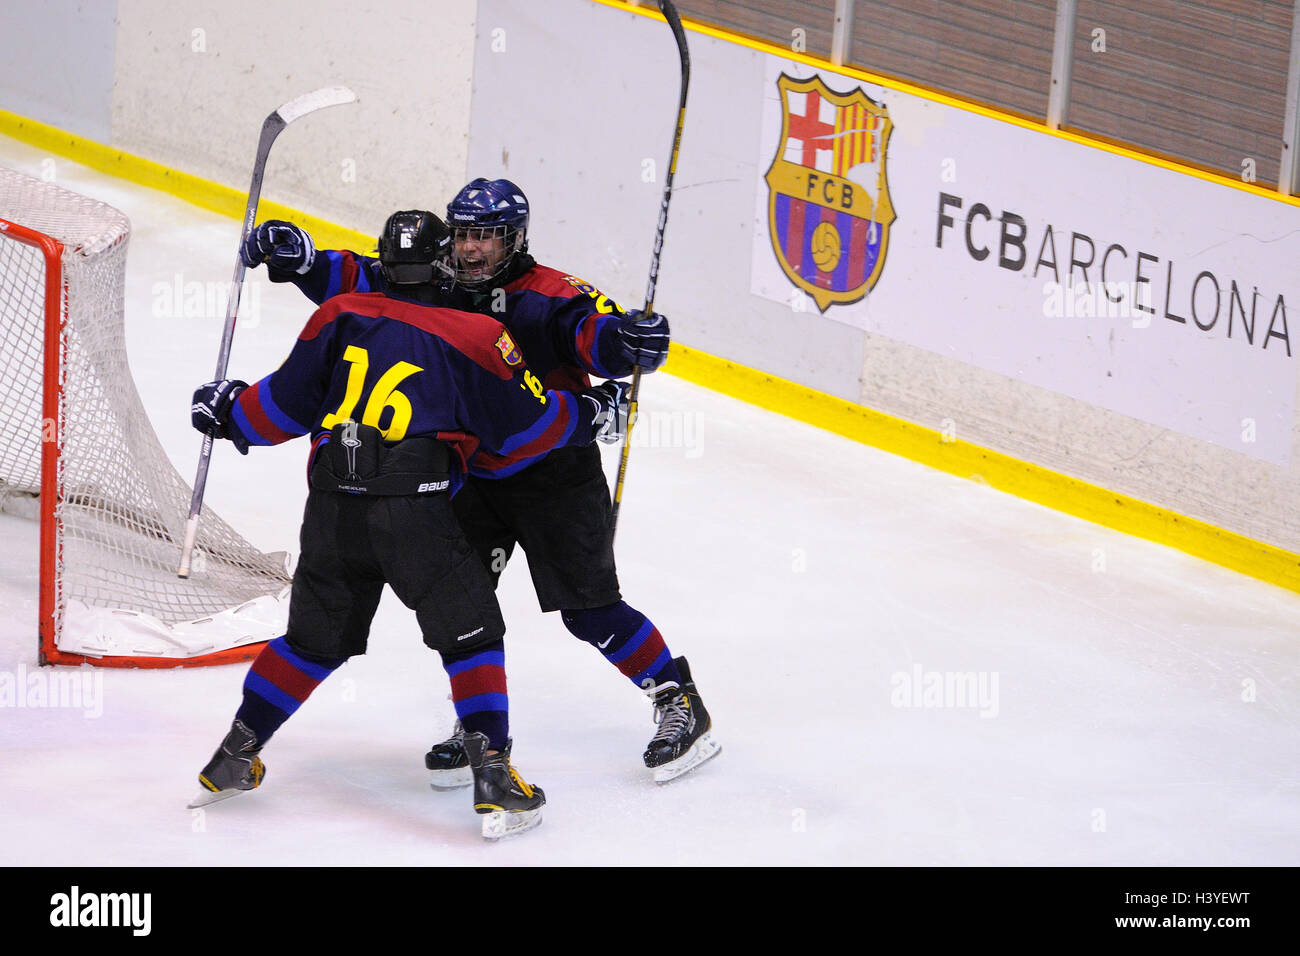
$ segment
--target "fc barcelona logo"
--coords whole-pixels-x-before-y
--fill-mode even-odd
[[[782,74],[777,81],[783,108],[782,129],[777,152],[765,177],[769,188],[769,231],[776,256],[787,278],[812,297],[823,314],[833,304],[849,304],[861,300],[876,283],[884,266],[890,226],[896,218],[886,180],[886,149],[893,126],[885,107],[872,101],[860,88],[844,94],[831,91],[818,76],[801,80]]]
[[[503,331],[495,344],[507,364],[512,366],[519,364],[522,360],[522,355],[507,331]]]

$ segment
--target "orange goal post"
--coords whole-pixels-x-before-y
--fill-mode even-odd
[[[126,257],[131,225],[123,214],[106,204],[11,170],[0,168],[0,511],[39,518],[39,661],[45,663],[158,668],[251,660],[263,642],[284,633],[289,580],[284,553],[261,553],[210,511],[203,518],[192,576],[182,581],[175,572],[192,491],[166,457],[137,392],[127,363],[124,321]]]

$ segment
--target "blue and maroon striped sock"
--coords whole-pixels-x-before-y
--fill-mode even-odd
[[[254,661],[244,680],[242,701],[235,718],[241,721],[252,731],[260,745],[264,745],[286,720],[291,717],[317,686],[347,660],[328,661],[310,660],[295,653],[289,648],[286,638],[282,636],[267,644]]]
[[[659,631],[645,615],[621,601],[607,607],[560,612],[567,629],[579,639],[592,645],[639,688],[643,690],[648,686],[658,686],[669,681],[681,684],[681,679],[672,657]]]
[[[504,660],[504,642],[499,640],[464,654],[442,654],[443,665],[450,679],[454,707],[466,733],[483,733],[488,737],[488,750],[502,750],[509,739],[508,698]]]

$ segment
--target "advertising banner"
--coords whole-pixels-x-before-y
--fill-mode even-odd
[[[1300,208],[969,111],[769,56],[763,90],[750,291],[791,307],[791,323],[831,319],[1282,466],[1290,462],[1299,341],[1291,341],[1290,312],[1300,301]]]

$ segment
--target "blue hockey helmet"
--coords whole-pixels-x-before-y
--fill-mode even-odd
[[[505,272],[516,256],[527,251],[527,232],[529,220],[529,205],[523,191],[509,180],[477,178],[461,189],[447,206],[447,224],[452,229],[454,240],[453,260],[457,271],[457,280],[469,288],[482,288]]]

